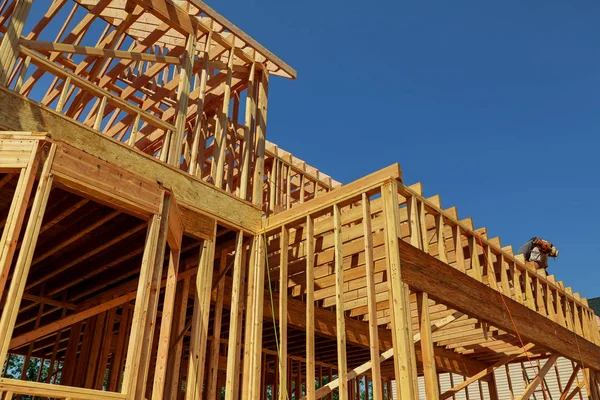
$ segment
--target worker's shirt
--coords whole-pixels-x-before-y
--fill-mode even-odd
[[[546,268],[548,265],[548,255],[542,253],[538,247],[533,244],[537,238],[533,238],[527,242],[519,248],[517,254],[523,254],[525,259],[525,260],[538,262],[542,267]]]

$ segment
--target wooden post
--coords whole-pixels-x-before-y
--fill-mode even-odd
[[[334,265],[336,288],[336,325],[338,362],[339,396],[339,400],[348,400],[348,381],[347,370],[346,347],[346,336],[344,306],[344,289],[343,266],[343,253],[342,248],[343,244],[342,237],[341,211],[338,205],[333,205],[334,225],[334,241],[335,245],[334,252]]]
[[[279,400],[288,400],[289,386],[287,385],[288,369],[288,365],[287,320],[288,279],[288,262],[289,240],[289,230],[284,225],[281,229],[280,242],[280,264],[279,309],[280,348],[280,352],[279,395]]]
[[[170,348],[170,352],[168,357],[167,370],[167,378],[165,386],[165,398],[171,400],[177,400],[178,395],[181,391],[179,380],[180,372],[182,369],[181,365],[182,359],[183,341],[178,338],[185,328],[188,299],[189,297],[190,277],[178,282],[175,305],[173,327],[171,331]]]
[[[38,160],[38,141],[35,141],[26,167],[21,169],[18,181],[1,237],[0,242],[0,300],[3,294],[18,241],[33,185],[35,180],[35,172],[37,168]]]
[[[222,279],[217,286],[217,298],[213,318],[213,338],[211,342],[210,353],[210,363],[207,374],[207,399],[215,399],[217,396],[217,381],[219,368],[220,346],[221,327],[223,311],[223,305],[225,294],[225,283]],[[227,266],[227,249],[224,249],[221,253],[220,258],[219,273],[224,273]]]
[[[257,102],[256,133],[255,141],[256,143],[255,150],[256,148],[255,165],[253,183],[253,195],[252,200],[254,204],[261,205],[262,203],[262,199],[264,175],[264,159],[266,134],[267,112],[268,89],[269,79],[269,74],[267,70],[263,68],[261,72],[260,79],[258,83]]]
[[[212,176],[216,187],[222,188],[223,184],[225,160],[225,156],[227,148],[226,143],[229,127],[229,109],[231,93],[234,53],[235,46],[232,46],[229,52],[227,68],[227,75],[226,79],[222,105],[217,122],[214,141],[214,148],[212,170]]]
[[[212,39],[212,30],[207,36],[203,52],[202,70],[199,77],[199,92],[196,110],[196,121],[194,131],[194,135],[190,160],[189,174],[201,177],[202,171],[202,167],[204,163],[204,155],[205,138],[200,139],[205,128],[204,104],[208,75],[209,52]],[[202,146],[202,152],[200,152],[200,146]]]
[[[306,242],[306,330],[306,396],[308,400],[315,400],[315,333],[314,308],[314,259],[315,255],[314,242],[314,220],[309,214],[306,218],[306,234],[305,238]]]
[[[365,258],[368,307],[369,323],[370,353],[372,367],[373,396],[373,400],[383,400],[383,396],[381,375],[379,342],[377,319],[377,304],[374,277],[373,237],[372,232],[370,199],[366,193],[363,193],[362,198],[363,219]]]
[[[248,200],[248,193],[251,161],[253,152],[254,123],[256,111],[255,92],[255,83],[256,63],[252,63],[247,87],[246,92],[245,114],[244,125],[244,133],[241,169],[241,178],[240,197],[245,200]]]
[[[7,29],[0,44],[0,85],[7,86],[13,68],[14,68],[19,51],[19,41],[27,18],[32,4],[34,0],[17,0],[7,26]]]
[[[2,314],[0,318],[0,360],[5,360],[25,287],[43,218],[53,182],[53,176],[51,173],[51,169],[56,149],[56,145],[52,144],[45,160],[36,191],[26,229],[24,233],[18,258],[15,265],[11,282]]]
[[[431,327],[429,308],[429,301],[427,293],[423,292],[419,292],[417,295],[417,308],[419,316],[419,322],[421,338],[421,345],[423,364],[423,371],[425,383],[426,399],[439,399],[439,389],[437,381],[437,374],[435,362],[434,348]]]
[[[399,398],[408,399],[414,399],[419,395],[416,386],[416,359],[414,349],[410,311],[409,289],[402,279],[400,265],[400,256],[398,240],[400,240],[399,221],[398,182],[391,181],[382,186],[382,196],[385,220],[384,221],[386,241],[388,283],[390,295],[390,301],[395,374]]]
[[[249,362],[251,366],[249,377],[251,390],[249,399],[254,400],[261,400],[260,386],[262,370],[261,365],[262,339],[264,291],[266,242],[262,235],[257,235],[255,238],[255,249],[254,266],[255,272],[253,309],[251,310],[252,314],[252,344]]]
[[[490,374],[490,378],[487,382],[489,396],[490,400],[499,400],[497,387],[495,378],[494,374]]]
[[[179,168],[181,158],[184,135],[186,125],[192,70],[195,58],[196,38],[196,34],[189,34],[186,43],[186,49],[182,59],[181,72],[179,78],[179,85],[177,95],[177,106],[175,124],[175,130],[171,136],[171,142],[169,146],[169,150],[167,160],[169,164]],[[202,114],[201,108],[198,114]]]
[[[250,391],[250,377],[252,365],[252,356],[251,358],[253,342],[252,325],[253,324],[252,311],[254,308],[254,303],[255,279],[256,271],[254,267],[256,256],[256,237],[253,237],[249,251],[248,273],[247,282],[245,316],[243,363],[243,367],[241,393],[242,393],[249,397]]]
[[[241,344],[243,306],[242,308],[243,284],[245,276],[244,251],[245,253],[243,231],[239,231],[236,235],[236,245],[233,269],[233,283],[231,303],[229,334],[229,341],[227,357],[227,367],[225,391],[225,400],[235,400],[239,397],[236,388],[238,387]]]
[[[151,219],[148,229],[140,273],[130,336],[123,379],[122,393],[126,394],[126,398],[139,400],[144,399],[147,375],[157,309],[157,299],[159,292],[160,282],[167,236],[169,211],[170,207],[170,195],[164,193],[159,214],[154,215]]]
[[[164,298],[157,352],[156,363],[152,393],[152,399],[160,400],[164,398],[164,392],[170,388],[166,388],[167,373],[172,374],[175,372],[167,369],[168,359],[171,355],[169,352],[171,344],[172,328],[175,317],[174,310],[175,312],[176,290],[178,285],[177,278],[179,269],[180,249],[175,243],[181,243],[182,236],[175,239],[169,242],[169,260],[167,272]],[[183,230],[179,230],[179,234],[182,234]]]
[[[109,391],[117,391],[121,378],[122,365],[124,360],[126,341],[128,334],[130,318],[130,308],[129,304],[125,304],[122,309],[117,340],[116,351],[112,354],[111,361],[111,369],[110,371],[107,389]]]
[[[210,298],[212,290],[212,285],[215,245],[214,240],[204,240],[200,249],[198,273],[197,271],[194,299],[194,308],[192,320],[192,329],[190,343],[190,361],[188,366],[188,370],[186,394],[186,400],[199,400],[202,394],[208,332],[208,328],[210,305]],[[216,223],[213,233],[213,238],[216,238]]]

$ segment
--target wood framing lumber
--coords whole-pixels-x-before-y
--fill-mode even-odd
[[[581,366],[582,365],[578,364],[574,366],[573,371],[563,389],[559,400],[566,400],[568,396],[572,386],[578,375],[580,370],[581,370]]]
[[[164,394],[168,389],[166,386],[167,374],[171,372],[167,370],[171,336],[172,336],[173,322],[176,321],[175,310],[175,306],[177,282],[177,277],[179,269],[180,247],[172,247],[169,242],[169,248],[170,255],[168,265],[164,298],[161,318],[160,333],[156,358],[152,396],[153,399],[164,399]],[[169,227],[171,225],[173,214],[173,208],[169,217]],[[175,239],[177,243],[181,243],[181,237]],[[179,232],[180,237],[183,232]]]
[[[56,145],[52,144],[45,158],[35,194],[26,228],[23,237],[20,250],[14,268],[11,282],[7,296],[7,300],[4,306],[0,320],[0,359],[4,360],[7,354],[18,313],[32,261],[43,218],[50,193],[52,187],[53,177],[51,173],[51,168],[56,150]]]
[[[516,358],[520,356],[524,353],[530,350],[534,347],[534,344],[528,344],[518,352],[513,354],[508,355],[504,357],[492,365],[488,367],[480,372],[464,380],[464,381],[448,390],[439,396],[439,400],[443,400],[455,396],[459,392],[464,389],[472,383],[494,372],[498,368],[508,364]]]
[[[128,112],[133,115],[140,114],[140,118],[152,126],[166,130],[174,130],[174,126],[146,112],[142,112],[132,104],[90,82],[59,66],[49,61],[35,52],[20,45],[20,50],[25,56],[30,57],[32,63],[60,78],[71,78],[71,83],[91,94],[100,98],[106,97],[109,103],[119,108]]]
[[[510,333],[515,334],[515,329],[503,301],[498,298],[503,295],[431,256],[420,251],[409,244],[399,240],[402,275],[402,279],[411,287],[418,290],[427,292],[430,296],[472,317],[476,317]],[[510,313],[523,340],[537,344],[542,347],[571,359],[579,359],[580,354],[585,365],[596,370],[600,370],[600,348],[581,337],[577,337],[569,330],[556,324],[544,316],[509,298],[504,297]],[[497,297],[498,301],[491,300]]]
[[[255,132],[255,159],[253,185],[253,193],[252,200],[255,205],[262,205],[263,201],[262,195],[263,191],[264,173],[265,144],[266,138],[267,110],[268,98],[269,76],[267,71],[263,69],[258,80],[257,97],[256,125]]]
[[[347,378],[349,380],[356,378],[356,377],[366,373],[371,369],[373,364],[370,360],[349,371]],[[432,332],[442,328],[464,315],[458,312],[447,317],[437,321],[429,328],[433,331]],[[339,378],[329,382],[327,385],[323,386],[316,390],[316,398],[318,399],[330,393],[335,389],[339,387]],[[390,348],[384,352],[379,356],[379,362],[381,363],[394,357],[394,349]],[[415,343],[421,341],[421,333],[418,333],[413,336],[413,342]],[[304,400],[307,398],[303,398],[300,400]]]
[[[170,195],[164,193],[159,213],[154,215],[149,224],[140,273],[131,330],[123,379],[122,392],[127,394],[127,399],[140,399],[144,398],[145,385],[149,368],[149,362],[155,327],[157,308],[157,298],[160,291],[162,270],[167,238],[169,211],[170,207]]]
[[[33,40],[21,39],[19,43],[29,49],[41,51],[57,52],[69,54],[73,54],[90,55],[103,57],[136,60],[158,63],[171,64],[181,64],[181,58],[177,57],[119,50],[107,48],[102,48],[61,43]]]
[[[342,249],[343,243],[342,236],[341,211],[339,205],[333,205],[334,222],[335,250],[334,262],[335,266],[336,288],[336,326],[337,342],[338,374],[340,383],[339,388],[339,400],[348,400],[348,379],[346,347],[346,334],[344,302],[343,253]],[[313,400],[315,397],[309,397],[308,400]]]
[[[17,380],[6,378],[0,378],[0,391],[13,392],[11,393],[29,395],[37,397],[64,398],[70,398],[80,400],[108,400],[125,399],[125,394],[110,392],[59,385]]]
[[[229,342],[227,353],[227,359],[225,393],[225,400],[235,400],[237,397],[237,389],[239,382],[239,372],[241,349],[242,327],[243,309],[242,304],[244,283],[246,266],[244,262],[244,251],[245,252],[243,231],[236,232],[236,243],[233,270],[230,315]]]
[[[26,20],[30,10],[33,0],[16,0],[14,4],[14,9],[10,18],[5,32],[0,45],[0,85],[7,86],[9,81],[10,76],[16,61],[18,55],[19,39],[24,28]]]
[[[203,387],[207,341],[208,339],[208,326],[210,307],[210,300],[213,272],[213,266],[215,250],[215,244],[216,230],[212,240],[205,240],[200,247],[199,262],[194,295],[194,307],[192,319],[190,346],[190,360],[188,364],[188,372],[186,384],[186,400],[195,400],[200,399]]]
[[[365,253],[366,278],[369,325],[369,331],[370,347],[373,400],[383,400],[383,392],[381,376],[381,370],[379,358],[380,352],[377,319],[377,304],[374,277],[373,246],[373,233],[371,221],[371,205],[369,196],[363,193],[362,198],[363,224],[364,247]]]
[[[200,0],[191,0],[190,2],[196,6],[217,22],[225,27],[239,38],[251,46],[257,51],[284,71],[285,71],[286,75],[277,75],[288,77],[292,79],[296,79],[297,74],[295,70],[252,38],[205,3]]]
[[[50,132],[49,136],[55,140],[62,141],[76,148],[101,159],[161,183],[175,193],[181,206],[191,211],[213,217],[227,226],[238,227],[253,233],[261,228],[261,212],[254,206],[222,191],[216,189],[211,185],[184,173],[180,170],[160,163],[152,157],[105,136],[79,123],[43,107],[26,98],[0,87],[0,108],[0,128],[30,132]]]
[[[398,189],[398,184],[396,180],[391,180],[383,185],[381,189],[382,200],[383,200],[386,259],[386,268],[388,276],[389,303],[391,319],[391,327],[394,350],[394,365],[397,390],[401,398],[414,399],[418,393],[414,344],[412,340],[412,328],[408,285],[402,279],[401,256],[398,246],[398,242],[403,242],[400,238],[400,227]],[[423,252],[411,246],[416,251]]]
[[[327,193],[321,195],[316,199],[300,204],[295,205],[292,209],[283,211],[268,218],[266,230],[268,232],[278,228],[283,225],[290,225],[300,220],[303,220],[304,216],[309,214],[316,218],[320,215],[329,211],[334,204],[344,205],[355,200],[364,193],[368,195],[378,192],[383,183],[389,180],[401,179],[402,176],[399,164],[396,163],[368,175]]]
[[[30,142],[31,147],[29,148],[30,154],[27,158],[27,165],[21,169],[7,218],[4,227],[0,241],[0,299],[2,297],[6,283],[8,279],[10,267],[12,263],[22,225],[35,179],[38,157],[38,140]]]
[[[280,259],[279,268],[280,272],[279,287],[279,329],[280,339],[279,343],[280,351],[278,383],[279,385],[279,400],[287,400],[289,395],[288,376],[288,331],[287,318],[288,312],[287,308],[288,302],[288,290],[287,286],[288,278],[288,259],[289,237],[289,229],[282,225],[280,237]]]
[[[9,349],[11,350],[16,349],[28,343],[35,341],[55,332],[91,317],[126,303],[136,298],[136,291],[128,294],[121,296],[102,304],[68,316],[55,322],[52,322],[32,331],[23,334],[13,338],[10,342]]]
[[[535,378],[528,384],[524,391],[520,396],[515,399],[520,400],[528,399],[540,384],[543,384],[544,377],[559,357],[559,354],[554,354],[544,363],[543,367],[539,371]],[[548,388],[543,389],[547,390]]]
[[[182,149],[186,124],[190,94],[191,81],[192,77],[192,70],[195,57],[196,45],[196,33],[188,35],[186,42],[186,49],[182,59],[182,63],[179,78],[179,84],[177,92],[177,101],[176,110],[174,131],[170,140],[169,151],[167,158],[167,162],[172,165],[178,168],[181,162]]]
[[[419,325],[421,337],[422,362],[425,387],[426,397],[433,400],[437,399],[439,394],[439,386],[437,380],[437,373],[435,364],[434,345],[432,336],[429,307],[429,299],[427,293],[419,292],[417,295],[417,309],[419,317]]]
[[[315,339],[314,316],[314,289],[315,285],[314,280],[314,262],[315,258],[314,245],[314,219],[309,215],[306,219],[306,249],[307,254],[306,271],[306,314],[307,318],[306,325],[306,382],[314,382],[316,378],[315,361]],[[315,400],[315,389],[314,385],[306,385],[306,395],[308,400]],[[287,252],[287,248],[285,248],[284,252]],[[286,278],[284,282],[287,282],[287,275]],[[287,291],[287,287],[284,289]]]

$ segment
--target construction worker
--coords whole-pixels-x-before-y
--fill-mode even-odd
[[[517,254],[523,254],[526,261],[533,262],[537,269],[546,269],[548,266],[548,257],[557,257],[559,253],[558,249],[549,242],[543,239],[536,237],[534,237],[520,247]]]

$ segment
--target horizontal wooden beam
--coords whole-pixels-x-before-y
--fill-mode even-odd
[[[262,212],[255,206],[221,190],[176,168],[160,162],[149,155],[99,133],[69,118],[59,114],[5,88],[0,89],[0,129],[29,132],[48,132],[52,139],[64,142],[78,149],[152,180],[159,182],[174,193],[180,206],[194,213],[202,214],[213,218],[225,225],[241,229],[255,235],[260,228]]]
[[[431,297],[464,313],[513,334],[517,333],[511,319],[513,320],[520,335],[525,341],[534,343],[552,352],[562,355],[567,358],[580,361],[590,368],[600,371],[600,348],[587,340],[523,305],[504,295],[504,303],[501,298],[502,294],[403,241],[399,239],[402,277],[407,284],[416,290],[427,292]],[[508,311],[504,304],[508,305]]]
[[[310,215],[317,216],[321,213],[328,212],[334,204],[343,205],[347,202],[356,201],[363,193],[374,194],[387,180],[402,180],[402,175],[399,164],[396,163],[338,188],[313,199],[309,202],[298,204],[293,208],[279,213],[270,217],[267,222],[266,232],[279,228],[283,225],[290,224],[304,219],[306,215]]]
[[[34,40],[21,39],[19,43],[29,49],[41,51],[45,51],[72,54],[79,54],[89,56],[95,56],[113,58],[136,60],[159,63],[172,64],[181,64],[181,58],[177,57],[127,51],[69,44]]]
[[[110,392],[59,385],[42,383],[29,381],[24,381],[6,378],[0,378],[0,392],[27,395],[31,395],[34,397],[43,397],[67,399],[88,400],[109,400],[126,399],[126,394]]]

